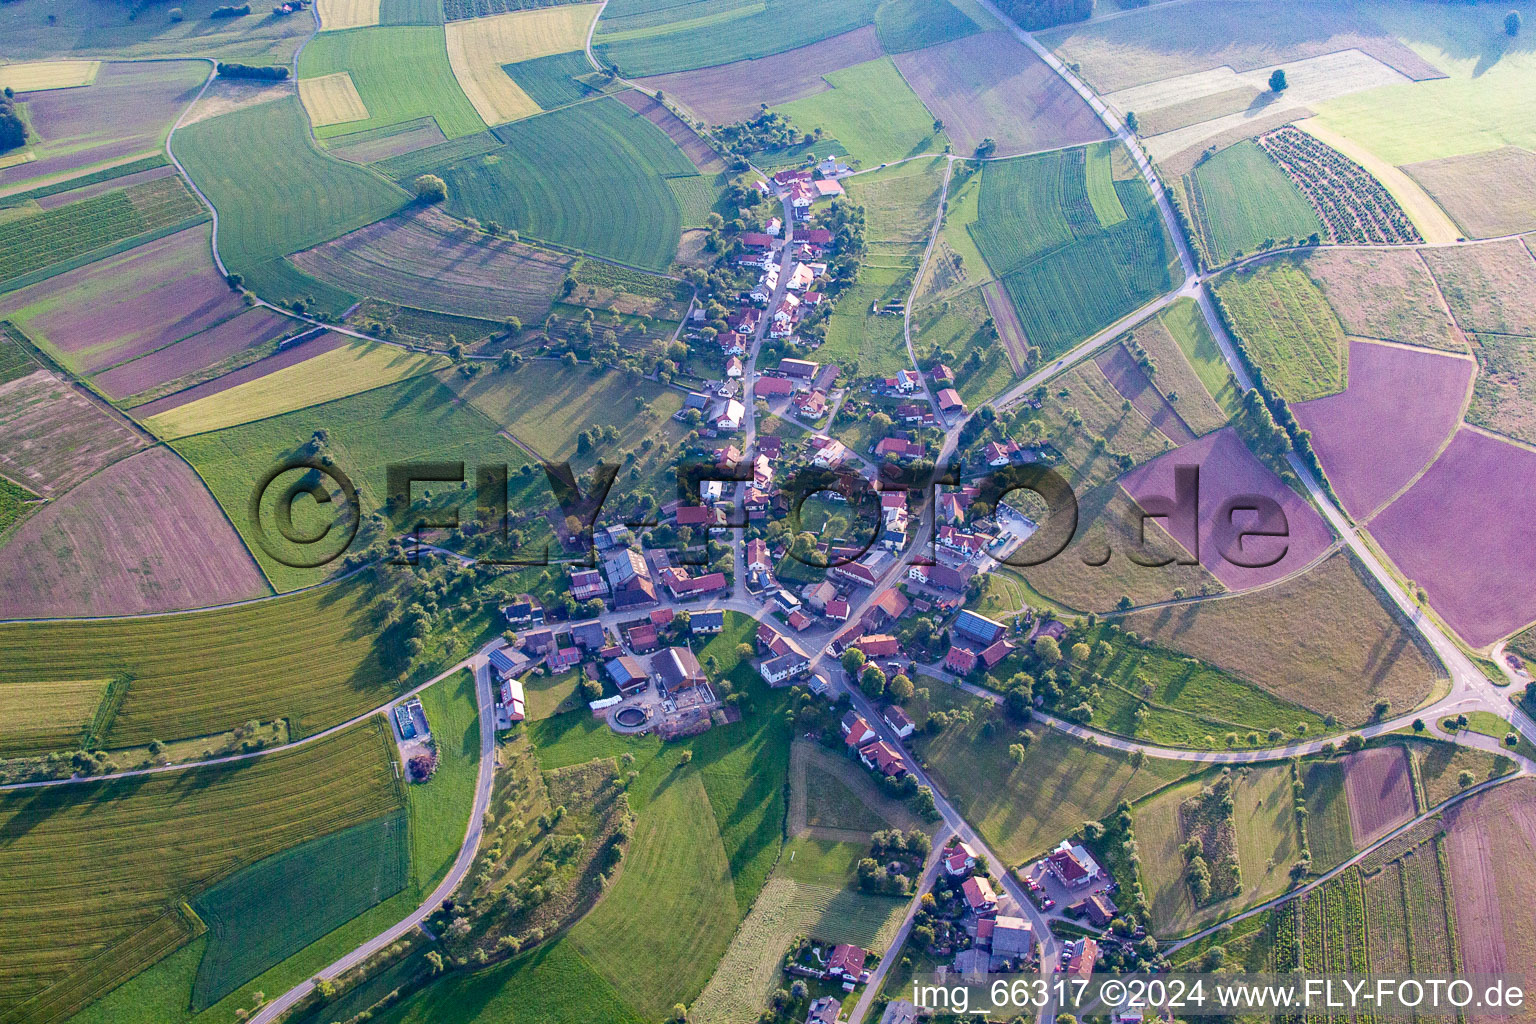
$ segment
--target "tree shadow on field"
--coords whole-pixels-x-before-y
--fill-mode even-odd
[[[1387,676],[1398,661],[1410,642],[1403,630],[1397,629],[1389,636],[1382,636],[1369,648],[1365,661],[1365,674],[1372,684],[1384,682]]]

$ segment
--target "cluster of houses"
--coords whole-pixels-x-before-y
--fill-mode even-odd
[[[821,259],[832,242],[831,230],[823,228],[807,228],[796,232],[793,242],[781,246],[776,232],[746,232],[739,236],[743,251],[736,261],[739,268],[760,270],[760,276],[747,298],[727,320],[728,331],[748,340],[756,333],[765,315],[769,318],[768,336],[777,339],[788,339],[794,336],[796,327],[805,315],[825,299],[815,283],[825,277],[827,266]],[[746,346],[736,353],[725,351],[726,345],[722,342],[722,350],[727,357],[744,355]],[[782,289],[783,296],[774,302]]]
[[[868,770],[886,778],[900,779],[910,774],[910,769],[901,751],[883,739],[858,712],[849,710],[839,724],[847,748],[856,752],[860,761]],[[901,708],[891,704],[882,713],[888,724],[903,738],[911,734],[914,728],[911,720]]]
[[[796,219],[802,221],[809,220],[812,206],[819,200],[830,199],[845,194],[838,178],[839,165],[834,158],[828,158],[815,167],[806,166],[778,171],[770,178],[769,187],[772,194],[787,201]],[[829,169],[832,173],[819,175],[824,169]]]

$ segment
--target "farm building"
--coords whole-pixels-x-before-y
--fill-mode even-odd
[[[1062,884],[1071,887],[1080,887],[1103,877],[1103,871],[1085,848],[1064,840],[1046,859],[1048,868]]]
[[[513,722],[523,721],[526,715],[526,707],[524,689],[521,681],[514,679],[507,679],[502,684],[500,694],[501,698],[500,702],[505,709],[508,719]]]
[[[1003,624],[969,610],[963,610],[957,618],[954,627],[956,632],[985,646],[991,645],[1005,634],[1006,628]]]
[[[488,661],[497,678],[502,680],[525,673],[533,664],[532,660],[520,651],[510,648],[500,648],[489,652]]]
[[[652,659],[652,667],[659,680],[670,694],[707,683],[707,679],[691,649],[684,647],[669,647]]]
[[[994,956],[1021,958],[1033,957],[1035,953],[1035,940],[1031,924],[1019,917],[999,915],[995,920],[992,939],[992,952]]]
[[[610,678],[622,692],[628,694],[642,689],[649,683],[649,676],[633,656],[624,655],[610,661],[606,667]]]

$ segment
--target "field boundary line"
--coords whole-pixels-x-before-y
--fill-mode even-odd
[[[1382,846],[1441,813],[1450,807],[1472,797],[1515,780],[1528,777],[1527,770],[1518,770],[1495,778],[1486,780],[1450,797],[1395,828],[1374,842],[1357,851],[1354,855],[1305,884],[1191,934],[1178,938],[1162,948],[1166,952],[1174,951],[1242,920],[1281,906],[1326,884],[1358,864]]]

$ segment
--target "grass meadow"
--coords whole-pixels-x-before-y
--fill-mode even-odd
[[[277,561],[260,546],[246,510],[255,484],[270,468],[308,442],[318,428],[328,432],[327,449],[358,489],[364,517],[383,508],[387,495],[386,467],[411,461],[462,461],[467,465],[462,515],[473,515],[468,488],[473,488],[473,467],[484,463],[509,467],[514,507],[525,512],[552,498],[543,479],[518,476],[519,468],[530,461],[520,448],[499,435],[497,425],[457,400],[452,391],[434,376],[425,376],[251,423],[177,440],[174,447],[193,464],[247,540],[277,590],[286,591],[325,579],[334,568],[293,569]],[[328,520],[306,525],[318,529]]]
[[[1291,403],[1321,397],[1342,391],[1348,382],[1348,348],[1341,324],[1321,291],[1294,260],[1282,258],[1227,275],[1216,285],[1215,292],[1225,306],[1234,327],[1252,360],[1263,369],[1266,379],[1278,394]]]
[[[1395,715],[1412,709],[1442,681],[1444,671],[1420,647],[1397,615],[1386,608],[1355,564],[1345,554],[1337,554],[1299,576],[1252,593],[1177,607],[1134,612],[1119,620],[1121,627],[1212,664],[1347,725],[1368,721],[1375,701],[1386,699]]]
[[[187,126],[177,133],[174,149],[195,182],[220,214],[219,251],[231,269],[245,275],[245,285],[272,301],[302,296],[317,286],[280,259],[286,254],[308,248],[389,215],[409,201],[406,193],[371,171],[324,155],[311,140],[305,118],[297,98],[259,104]],[[253,159],[249,149],[251,139],[265,139],[264,159]]]
[[[309,735],[384,703],[410,679],[427,679],[434,668],[458,655],[457,643],[429,644],[427,657],[408,667],[393,657],[384,622],[393,599],[376,576],[365,574],[339,584],[286,598],[203,612],[153,617],[0,624],[0,694],[12,686],[30,687],[38,680],[91,682],[122,676],[128,680],[128,693],[101,742],[110,749],[219,733],[248,721],[287,718],[293,738]],[[322,660],[312,656],[320,648],[328,652]]]
[[[1289,869],[1299,853],[1299,840],[1292,808],[1290,766],[1286,764],[1237,769],[1233,813],[1242,888],[1238,895],[1200,907],[1195,906],[1184,873],[1185,859],[1178,848],[1188,839],[1180,823],[1179,806],[1199,791],[1200,780],[1173,787],[1136,808],[1134,828],[1141,856],[1141,873],[1151,910],[1152,928],[1160,936],[1177,935],[1283,892],[1289,884]]]
[[[1251,141],[1244,141],[1223,150],[1199,164],[1187,178],[1198,225],[1205,241],[1205,248],[1217,266],[1259,249],[1263,242],[1291,238],[1301,240],[1324,229],[1312,206],[1278,165],[1259,146]]]
[[[969,228],[993,275],[1002,278],[1031,342],[1047,359],[1055,356],[1173,287],[1176,254],[1145,184],[1138,180],[1111,180],[1104,189],[1101,144],[1089,149],[1075,149],[989,163],[983,171],[977,221]],[[1090,192],[1090,176],[1098,183]],[[1119,203],[1108,202],[1111,191]]]
[[[450,65],[442,26],[375,26],[319,34],[302,50],[297,71],[300,81],[340,73],[348,73],[368,115],[365,119],[315,127],[316,137],[326,138],[389,126],[424,117],[432,117],[449,140],[481,131],[486,126],[466,97]]]
[[[279,851],[371,819],[401,806],[404,799],[381,720],[373,720],[315,744],[236,765],[196,768],[147,778],[6,794],[0,800],[0,821],[14,840],[0,850],[4,895],[0,912],[0,945],[9,968],[0,1003],[12,1010],[51,983],[64,984],[24,1012],[23,1020],[52,1020],[64,1006],[52,1005],[55,999],[98,995],[144,964],[128,953],[139,932],[152,928],[185,895]],[[70,878],[72,887],[99,894],[87,902],[53,899],[60,877]],[[90,972],[82,986],[74,971]]]
[[[1177,762],[1148,758],[1139,768],[1132,765],[1128,756],[1112,749],[1088,745],[1046,727],[1027,730],[1034,736],[1022,764],[1013,763],[1007,748],[1017,741],[1014,729],[1000,728],[985,729],[987,704],[933,679],[913,680],[931,691],[931,708],[969,707],[975,716],[970,724],[950,726],[931,738],[921,730],[914,738],[915,752],[924,759],[936,783],[1011,868],[1044,853],[1087,820],[1096,820],[1112,812],[1121,800],[1132,801],[1181,777],[1188,768]],[[928,709],[920,708],[920,727]]]
[[[831,89],[776,107],[803,133],[819,127],[845,147],[850,157],[866,168],[927,153],[942,152],[948,141],[942,131],[934,132],[934,118],[908,86],[889,56],[828,73],[824,77]]]
[[[448,185],[447,210],[458,216],[498,222],[531,238],[592,253],[645,269],[664,270],[672,262],[681,233],[681,211],[665,177],[698,173],[686,156],[658,127],[614,99],[602,98],[519,121],[497,130],[502,146],[437,168]]]
[[[959,7],[945,0],[886,0],[875,10],[874,21],[881,45],[887,53],[908,52],[971,36],[984,29]]]

